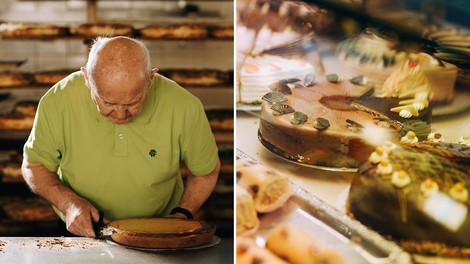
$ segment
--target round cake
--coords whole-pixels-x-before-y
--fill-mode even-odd
[[[111,222],[109,226],[113,229],[113,233],[111,237],[115,242],[129,246],[147,248],[165,248],[169,249],[194,247],[208,244],[213,238],[215,231],[215,226],[203,221],[174,218],[134,218],[132,219],[124,219]]]
[[[425,53],[407,53],[403,51],[398,51],[397,44],[393,41],[380,36],[369,31],[365,32],[357,36],[352,37],[342,42],[338,48],[338,56],[341,62],[341,72],[346,78],[350,78],[360,75],[364,75],[368,77],[370,81],[376,83],[378,93],[390,75],[404,64],[410,58],[415,59],[419,64],[430,83],[431,97],[431,102],[440,104],[449,103],[454,99],[454,90],[455,82],[457,77],[458,69],[455,65],[436,59]]]
[[[99,23],[86,23],[80,25],[77,27],[72,29],[72,33],[78,35],[86,37],[93,38],[100,36],[106,37],[123,36],[132,36],[134,29],[132,26],[124,24]]]
[[[390,237],[406,250],[419,255],[469,259],[470,255],[470,203],[469,199],[470,183],[470,137],[463,138],[461,144],[442,143],[440,134],[431,133],[429,139],[421,142],[393,145],[389,143],[372,153],[369,160],[360,166],[360,176],[353,179],[348,198],[348,209],[354,218],[385,236]]]
[[[0,115],[0,130],[22,131],[26,131],[31,130],[34,122],[34,119],[37,109],[38,102],[34,101],[28,101],[24,100],[26,101],[21,101],[17,102],[11,112],[5,115]]]
[[[29,74],[18,72],[2,71],[4,72],[0,72],[0,88],[21,87],[28,86],[31,82],[31,78]]]
[[[208,29],[204,25],[190,24],[182,24],[180,25],[151,25],[146,27],[139,30],[140,34],[145,38],[154,39],[199,39],[207,37],[208,33]]]
[[[262,105],[259,132],[259,138],[262,144],[274,153],[299,163],[336,168],[357,168],[379,144],[386,140],[399,140],[400,134],[396,131],[403,129],[402,123],[395,120],[407,122],[423,117],[423,113],[406,121],[397,114],[391,111],[393,105],[398,105],[397,98],[382,98],[368,97],[367,94],[371,92],[371,88],[368,84],[359,82],[364,78],[358,78],[350,80],[340,80],[336,74],[328,74],[325,79],[320,80],[308,86],[298,81],[292,90],[284,85],[277,86],[287,95],[277,91],[266,94]],[[362,107],[356,107],[352,105],[359,105]],[[387,119],[393,116],[393,120]]]
[[[276,82],[281,79],[297,78],[303,80],[308,76],[313,74],[315,68],[310,64],[301,60],[289,59],[276,56],[265,55],[267,56],[253,57],[248,57],[241,67],[239,85],[238,101],[242,103],[251,104],[259,104],[263,95],[270,91],[268,86]]]

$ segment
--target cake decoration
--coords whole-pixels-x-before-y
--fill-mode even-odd
[[[420,184],[420,189],[424,196],[424,197],[428,197],[438,192],[439,191],[439,187],[437,183],[433,180],[430,178],[428,178]]]
[[[316,129],[321,131],[326,129],[330,127],[330,123],[327,119],[319,117],[315,120],[313,125]]]
[[[412,131],[408,131],[406,135],[401,138],[400,142],[407,144],[410,144],[418,142],[418,138],[417,138],[415,133]]]
[[[350,81],[352,83],[356,85],[366,85],[368,80],[366,79],[368,78],[362,75],[358,75],[360,76],[353,77]]]
[[[303,124],[307,121],[308,117],[306,114],[296,111],[298,112],[295,112],[291,121],[291,124],[298,125]]]
[[[388,175],[392,173],[393,172],[393,168],[389,160],[387,159],[382,159],[379,163],[376,171],[378,175]]]
[[[325,76],[326,80],[327,80],[332,83],[338,83],[340,80],[338,75],[333,73],[332,74],[328,74]]]
[[[427,137],[431,132],[431,124],[424,121],[418,120],[412,120],[401,123],[402,131],[402,136],[406,135],[409,131],[415,132],[414,133],[418,139],[419,140],[425,140]]]
[[[460,144],[466,147],[470,147],[470,135],[468,134],[464,135],[459,138],[459,144]]]
[[[469,195],[468,191],[465,187],[464,183],[460,182],[459,182],[455,184],[450,188],[449,193],[450,196],[457,201],[465,203],[468,201]]]
[[[269,102],[270,104],[281,103],[282,103],[287,101],[287,97],[283,94],[279,92],[270,92],[266,94],[262,97],[262,100]]]
[[[291,94],[291,90],[287,83],[282,81],[280,81],[269,85],[268,88],[272,90],[272,91],[279,92],[283,94]]]
[[[429,82],[424,74],[421,70],[417,61],[413,60],[408,60],[406,64],[392,73],[390,77],[385,82],[383,87],[381,96],[388,97],[397,97],[401,99],[407,99],[399,102],[400,106],[392,108],[391,111],[399,113],[400,116],[404,118],[409,118],[413,116],[419,116],[419,112],[429,105],[428,99],[429,93]]]
[[[375,151],[370,155],[369,160],[371,163],[376,164],[382,161],[383,160],[388,158],[388,154],[385,152],[384,151],[382,147],[377,147]]]
[[[365,127],[360,124],[350,119],[346,119],[347,126],[349,131],[354,132],[358,132]]]
[[[295,111],[293,108],[288,105],[279,103],[277,103],[271,106],[272,111],[275,116],[288,114],[290,113],[294,113]]]
[[[384,151],[384,152],[388,154],[395,149],[396,149],[397,145],[390,141],[386,141],[382,146],[382,148]]]
[[[406,171],[402,170],[394,172],[393,171],[392,178],[392,184],[398,188],[402,188],[410,184],[411,180],[410,177]]]
[[[442,134],[435,132],[431,133],[430,133],[427,138],[429,142],[430,141],[435,143],[439,142],[443,142],[444,140],[443,136],[442,135]]]
[[[308,87],[314,85],[315,83],[315,76],[312,74],[307,74],[305,78],[304,79],[304,85]]]

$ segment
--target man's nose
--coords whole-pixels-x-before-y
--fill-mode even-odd
[[[115,105],[114,108],[115,113],[116,111],[116,116],[119,118],[124,118],[126,117],[127,107],[122,105]]]

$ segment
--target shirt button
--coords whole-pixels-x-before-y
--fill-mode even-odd
[[[124,139],[124,135],[125,134],[122,133],[118,134],[119,139]]]

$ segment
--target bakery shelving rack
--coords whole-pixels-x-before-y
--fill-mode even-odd
[[[214,221],[218,227],[218,236],[233,237],[233,176],[233,128],[214,131],[222,162],[224,167],[220,175],[217,189],[209,199],[201,211],[201,217],[207,217],[209,221]],[[170,12],[160,20],[153,17],[127,17],[116,19],[106,19],[100,15],[98,0],[83,0],[86,4],[86,20],[79,24],[95,22],[118,23],[143,26],[156,22],[176,23],[177,22],[198,23],[206,25],[219,25],[224,26],[233,25],[233,21],[225,20],[219,17],[214,18],[206,17],[196,18],[192,17],[174,18]],[[231,83],[222,86],[184,87],[201,100],[207,111],[218,110],[225,112],[231,112],[233,119],[233,88]],[[68,34],[64,36],[29,38],[6,38],[0,39],[0,47],[5,43],[27,43],[33,45],[33,50],[28,54],[34,58],[36,64],[42,50],[36,50],[35,45],[47,45],[54,46],[54,43],[74,43],[69,49],[68,45],[64,57],[77,48],[85,54],[83,59],[85,63],[90,40],[85,37]],[[6,219],[5,215],[0,207],[0,235],[14,236],[19,235],[63,235],[57,232],[62,231],[61,223],[53,222],[20,223]],[[22,87],[0,88],[0,115],[10,111],[17,101],[27,99],[33,99],[38,100],[47,90],[49,86],[40,86],[32,84]],[[210,37],[202,39],[180,40],[165,40],[141,39],[146,43],[157,46],[163,45],[166,50],[170,46],[182,49],[188,49],[192,47],[216,46],[220,48],[210,50],[219,54],[222,48],[226,53],[233,54],[233,39],[215,39]],[[21,153],[23,145],[30,131],[10,132],[0,132],[0,152],[13,150]],[[5,183],[0,181],[0,198],[12,196],[23,198],[32,197],[31,193],[24,183]],[[0,70],[5,69],[9,70],[26,63],[30,57],[26,56],[21,58],[22,63],[7,61]],[[233,2],[225,0],[208,0],[208,2],[225,2],[233,8]],[[40,6],[44,1],[37,1],[27,1]],[[176,60],[181,59],[178,52],[174,52]],[[231,60],[233,65],[233,59],[231,55],[226,61]],[[112,1],[103,1],[109,5]],[[38,232],[40,228],[44,233]]]

